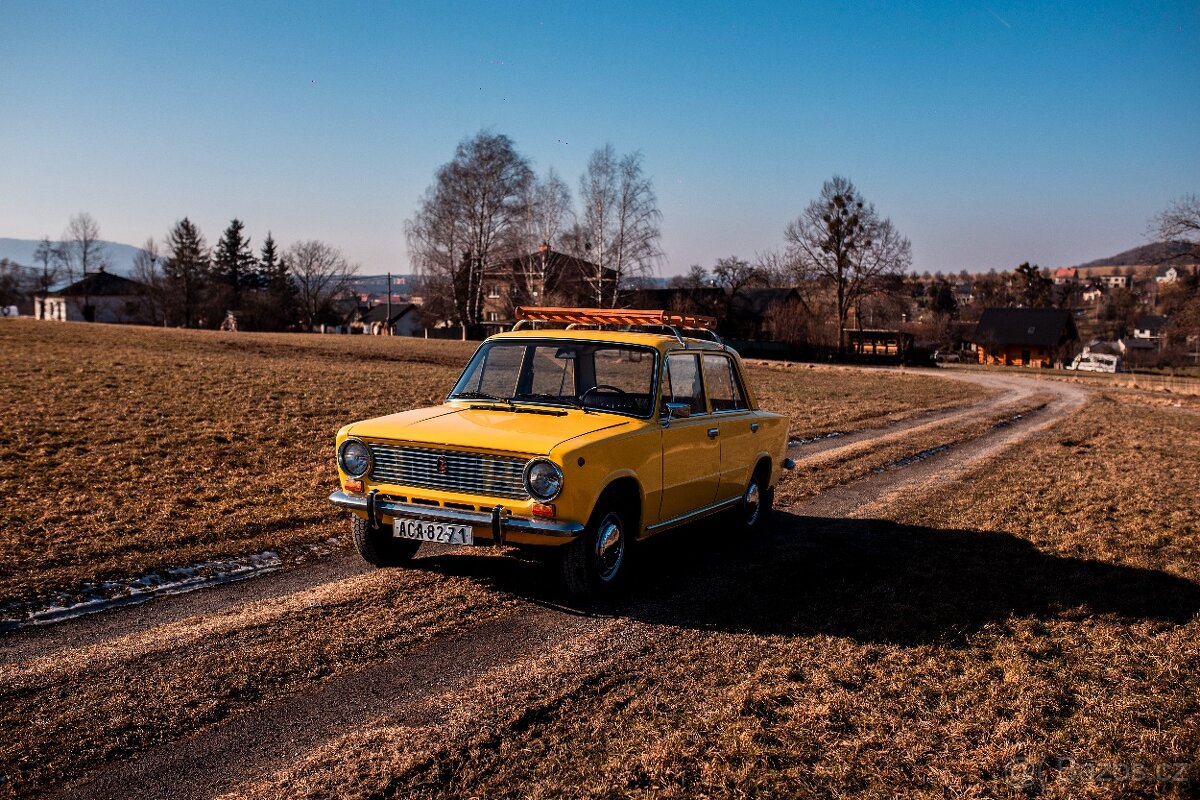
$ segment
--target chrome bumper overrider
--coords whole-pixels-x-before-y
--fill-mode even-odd
[[[373,522],[383,515],[489,528],[498,544],[507,532],[519,532],[561,537],[573,537],[582,533],[585,527],[579,523],[507,516],[499,505],[489,512],[481,512],[397,502],[376,496],[374,492],[363,495],[350,495],[340,491],[336,491],[328,497],[331,502],[340,507],[366,513]]]

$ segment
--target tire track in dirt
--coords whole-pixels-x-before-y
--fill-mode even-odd
[[[1035,384],[1032,379],[1010,378],[1030,385],[1029,396],[1037,390],[1056,396],[1041,411],[1001,428],[995,428],[983,436],[956,446],[930,458],[919,461],[901,469],[881,473],[825,493],[791,510],[796,513],[817,517],[866,516],[873,509],[886,505],[889,499],[902,492],[912,492],[929,483],[954,481],[983,461],[1046,429],[1083,406],[1088,396],[1087,391],[1067,385],[1052,387]]]
[[[983,416],[994,412],[1002,407],[1020,402],[1035,394],[1038,388],[1033,382],[1022,380],[1015,382],[997,376],[974,373],[951,373],[947,375],[929,370],[923,370],[916,373],[972,383],[994,390],[995,394],[977,403],[918,415],[886,425],[862,429],[834,437],[826,436],[790,446],[787,453],[797,461],[828,457],[832,458],[865,445],[878,446],[911,435],[927,431],[948,422]]]
[[[523,611],[454,636],[430,641],[388,660],[324,680],[310,690],[243,711],[188,738],[143,751],[131,759],[108,766],[63,791],[63,797],[209,797],[235,789],[240,784],[273,773],[367,720],[384,718],[406,724],[435,723],[427,706],[433,696],[490,680],[495,671],[592,633],[603,625],[626,637],[653,640],[658,628],[628,619],[604,619],[554,610],[532,603]],[[132,627],[145,632],[168,621],[209,614],[243,603],[283,596],[365,571],[355,558],[347,556],[276,574],[250,583],[176,597],[143,606],[65,623],[62,631],[38,631],[5,652],[4,661],[21,661],[67,647],[76,647],[130,633]],[[809,517],[860,516],[898,491],[909,491],[925,482],[950,480],[1005,448],[1039,432],[1083,404],[1087,392],[1064,384],[1043,412],[928,459],[835,489],[788,511]],[[1005,384],[1002,395],[945,417],[984,413],[1047,386],[1011,376],[970,376],[963,379]],[[660,600],[677,604],[706,587],[684,586]],[[928,417],[909,421],[905,433],[935,425],[939,420]],[[853,443],[839,441],[822,452]],[[888,437],[901,432],[894,426],[888,426]]]
[[[234,716],[191,737],[155,748],[67,787],[56,796],[63,798],[121,798],[125,800],[160,800],[164,798],[210,798],[284,766],[319,746],[369,723],[428,727],[439,722],[449,704],[430,702],[439,697],[452,697],[478,680],[480,676],[513,665],[513,654],[536,655],[565,640],[583,637],[612,622],[606,620],[535,607],[517,615],[485,623],[457,637],[430,642],[393,659],[371,665],[323,683],[306,694]]]

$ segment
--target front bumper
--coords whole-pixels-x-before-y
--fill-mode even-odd
[[[379,497],[375,491],[362,495],[351,495],[339,490],[330,495],[329,500],[337,506],[366,514],[372,525],[378,525],[381,516],[400,517],[471,526],[490,530],[495,544],[502,544],[509,532],[561,538],[575,537],[583,532],[584,526],[579,523],[509,516],[499,505],[489,512],[472,511],[399,502]]]

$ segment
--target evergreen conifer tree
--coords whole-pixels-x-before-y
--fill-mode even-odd
[[[176,223],[168,234],[166,243],[169,254],[163,266],[163,273],[170,305],[166,310],[170,324],[192,327],[199,323],[200,309],[210,281],[210,259],[205,240],[198,228],[186,217]]]
[[[294,321],[296,289],[290,277],[286,257],[279,256],[273,237],[269,231],[263,245],[259,262],[259,274],[265,302],[270,308],[269,317],[273,320],[272,328],[285,328]]]
[[[258,262],[250,250],[248,237],[243,236],[244,224],[235,218],[231,222],[216,245],[213,256],[214,277],[228,290],[231,307],[237,309],[241,307],[243,290],[258,288]]]

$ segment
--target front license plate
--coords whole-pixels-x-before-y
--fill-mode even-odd
[[[401,518],[395,518],[393,522],[394,537],[417,540],[459,545],[473,545],[473,530],[470,526]]]

